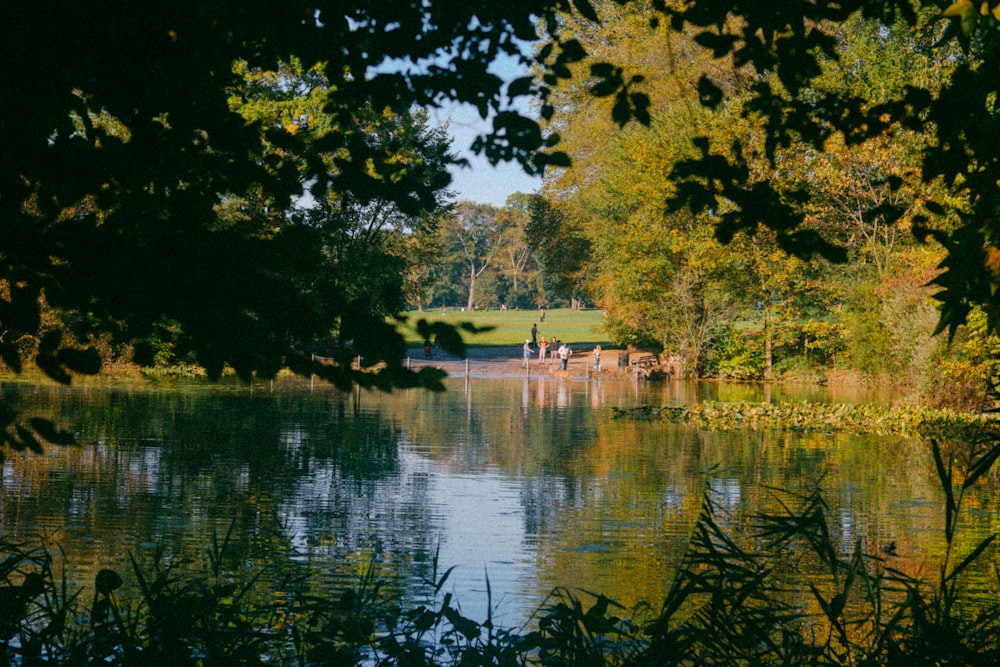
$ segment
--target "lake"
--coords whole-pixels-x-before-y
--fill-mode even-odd
[[[869,550],[893,544],[892,565],[931,574],[941,547],[942,500],[928,446],[912,439],[813,432],[704,431],[662,422],[612,418],[614,407],[681,405],[703,400],[880,401],[884,398],[859,390],[838,393],[822,387],[769,387],[697,383],[583,382],[536,377],[522,380],[448,380],[448,392],[340,393],[322,384],[288,378],[272,384],[155,383],[136,387],[39,387],[21,383],[3,384],[4,405],[25,414],[46,417],[76,434],[80,446],[48,449],[43,455],[10,453],[2,468],[0,528],[8,540],[45,539],[63,549],[70,587],[89,586],[99,568],[115,568],[134,592],[130,554],[143,564],[191,558],[198,569],[231,531],[226,553],[233,566],[255,573],[276,590],[293,578],[322,593],[353,584],[369,570],[406,601],[419,602],[434,594],[429,582],[454,566],[444,586],[473,620],[485,620],[488,607],[499,622],[515,626],[527,620],[557,586],[603,593],[627,606],[661,599],[682,556],[709,482],[725,523],[742,527],[759,509],[775,507],[776,490],[806,491],[818,485],[825,490],[833,530],[845,553],[860,539]],[[990,486],[975,499],[971,520],[978,533],[996,529],[996,491]]]

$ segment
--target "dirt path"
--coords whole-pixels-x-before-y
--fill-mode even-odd
[[[568,362],[566,371],[562,371],[558,358],[539,361],[537,351],[531,357],[528,369],[524,369],[523,350],[522,346],[504,346],[500,347],[470,347],[467,351],[467,359],[462,359],[436,351],[434,359],[425,359],[422,350],[415,348],[410,351],[413,356],[409,361],[411,369],[426,366],[439,367],[453,377],[500,378],[519,378],[543,375],[576,379],[585,379],[594,375],[592,352],[594,347],[575,346]],[[598,375],[603,378],[624,377],[629,373],[618,370],[618,355],[623,350],[604,350],[601,357],[602,367]]]

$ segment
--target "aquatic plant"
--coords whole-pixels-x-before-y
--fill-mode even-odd
[[[840,404],[805,402],[715,402],[710,401],[687,406],[641,406],[628,409],[612,408],[614,418],[629,418],[643,420],[663,420],[710,430],[731,430],[740,429],[813,431],[874,434],[930,438],[981,432],[996,428],[996,421],[992,416],[963,413],[941,408],[917,407],[890,407],[861,404]]]

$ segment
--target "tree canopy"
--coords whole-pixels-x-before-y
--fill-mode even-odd
[[[805,224],[808,213],[800,206],[802,190],[782,191],[771,181],[755,179],[747,161],[756,152],[774,165],[782,150],[797,145],[824,152],[832,141],[855,145],[908,131],[922,134],[923,143],[917,159],[924,184],[943,183],[946,192],[922,201],[922,211],[910,212],[914,234],[920,239],[935,238],[947,251],[935,281],[941,306],[940,329],[956,330],[976,303],[986,307],[994,328],[1000,322],[995,246],[1000,229],[996,221],[1000,200],[998,155],[995,142],[997,67],[1000,62],[1000,5],[987,2],[977,5],[965,0],[946,6],[931,1],[855,0],[840,2],[744,4],[727,2],[657,3],[656,21],[667,21],[672,29],[689,33],[702,48],[754,74],[742,113],[762,126],[763,146],[757,151],[739,138],[729,143],[698,139],[699,155],[681,164],[674,172],[678,190],[674,203],[704,211],[726,206],[717,234],[723,241],[742,231],[752,235],[758,226],[773,228],[783,249],[805,257],[817,252],[834,259],[844,259],[845,250]],[[910,36],[910,47],[904,51],[915,63],[936,50],[940,77],[916,77],[895,87],[876,91],[862,85],[832,85],[824,77],[824,61],[841,61],[839,49],[845,25],[859,16],[874,20],[887,31],[901,26]],[[727,93],[706,73],[696,82],[702,105],[714,108],[724,103]],[[888,173],[885,182],[894,191],[903,186],[905,174]],[[940,228],[933,219],[952,216],[960,220],[954,228]]]
[[[342,286],[324,279],[325,252],[320,225],[300,224],[285,214],[307,187],[318,202],[331,197],[358,215],[382,205],[416,218],[437,208],[448,175],[400,146],[405,136],[377,118],[403,118],[412,108],[454,101],[473,103],[484,117],[492,114],[495,131],[478,145],[492,160],[517,159],[534,173],[560,156],[548,149],[536,123],[511,110],[514,97],[540,93],[535,83],[510,91],[488,67],[501,55],[527,60],[524,48],[549,27],[548,39],[558,43],[557,5],[545,3],[505,6],[487,2],[242,3],[225,2],[65,5],[50,13],[18,0],[0,9],[10,36],[0,48],[5,64],[0,101],[0,136],[6,157],[0,165],[0,353],[6,365],[19,371],[26,339],[35,341],[37,364],[55,378],[96,370],[99,360],[43,321],[43,307],[59,309],[79,342],[100,331],[124,340],[144,337],[166,320],[179,324],[197,361],[215,375],[228,363],[242,374],[274,374],[282,364],[327,375],[345,386],[355,382],[383,385],[436,384],[437,377],[419,377],[402,369],[401,338],[378,311],[360,313],[336,293]],[[365,325],[368,362],[383,372],[359,373],[346,366],[319,368],[290,354],[287,340],[324,337],[347,321]]]
[[[358,373],[348,365],[318,370],[346,386],[357,381],[386,387],[438,381],[402,369],[399,333],[372,313],[347,312],[324,273],[323,241],[315,225],[302,224],[284,214],[306,187],[319,200],[333,193],[357,212],[384,201],[404,215],[422,216],[438,205],[445,180],[412,160],[390,132],[373,131],[373,118],[452,101],[471,103],[494,125],[473,147],[492,160],[517,160],[531,173],[569,164],[559,145],[558,85],[572,79],[590,95],[611,100],[607,111],[616,124],[649,123],[658,102],[695,90],[701,106],[719,109],[738,96],[744,120],[760,129],[753,137],[698,134],[665,179],[665,208],[709,215],[721,241],[769,227],[777,244],[791,254],[842,259],[848,250],[810,225],[801,190],[761,176],[793,146],[823,152],[836,142],[852,145],[914,131],[926,139],[917,154],[922,179],[945,188],[907,213],[918,236],[936,238],[947,251],[937,283],[942,304],[941,327],[954,330],[977,304],[997,329],[999,164],[995,142],[1000,6],[962,0],[944,8],[932,1],[863,0],[774,3],[552,0],[517,2],[226,2],[64,5],[51,14],[18,0],[5,4],[0,135],[7,158],[0,165],[0,353],[6,365],[19,370],[24,339],[36,340],[37,364],[58,379],[97,368],[94,355],[65,343],[64,332],[43,322],[43,307],[58,308],[79,342],[95,331],[134,340],[164,321],[178,322],[199,362],[215,374],[227,363],[243,374],[276,372],[283,363],[304,372],[316,370],[308,358],[289,355],[287,340],[325,336],[349,318],[363,318],[379,373]],[[914,58],[935,50],[948,65],[934,81],[919,78],[890,89],[827,85],[824,63],[844,57],[838,46],[846,24],[860,16],[911,32]],[[635,31],[648,31],[641,53],[669,55],[668,61],[708,63],[693,80],[641,70],[658,59],[621,67],[588,36],[602,16],[622,11]],[[286,107],[284,117],[246,112],[256,81],[247,72],[278,72],[271,89],[294,85],[281,68],[295,61],[306,74],[293,82],[309,100],[308,108]],[[506,83],[490,68],[501,55],[533,67],[531,75]],[[251,202],[242,225],[220,224],[220,214],[235,201]],[[903,176],[889,172],[884,182],[890,192],[913,187]],[[535,101],[538,119],[519,112],[523,100]],[[936,216],[959,221],[947,229],[931,224]],[[323,134],[300,131],[321,122]]]

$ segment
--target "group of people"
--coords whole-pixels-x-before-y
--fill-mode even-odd
[[[531,337],[525,340],[523,348],[524,368],[528,368],[531,357],[536,347],[538,351],[538,358],[539,362],[545,362],[547,358],[553,359],[558,358],[561,364],[561,369],[566,372],[569,359],[574,351],[566,344],[553,337],[547,339],[543,336],[539,342],[537,325],[533,324],[530,331]],[[600,371],[600,360],[601,348],[598,344],[593,353],[594,371]]]
[[[572,356],[573,352],[569,346],[559,341],[554,337],[547,339],[543,337],[540,342],[536,340],[526,339],[523,347],[524,361],[524,367],[527,368],[536,346],[538,351],[538,361],[545,362],[547,358],[553,359],[558,358],[561,362],[562,370],[566,370],[569,358]]]

